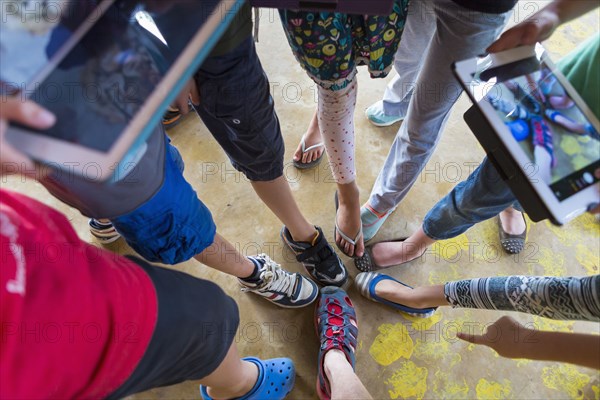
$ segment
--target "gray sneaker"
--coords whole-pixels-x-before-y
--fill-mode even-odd
[[[318,296],[319,291],[317,285],[312,281],[297,273],[291,273],[282,269],[281,266],[272,260],[265,254],[260,254],[251,258],[259,262],[262,266],[260,274],[260,281],[255,284],[238,279],[242,288],[242,292],[252,292],[263,297],[267,300],[282,307],[289,308],[298,308],[306,306],[312,303]]]

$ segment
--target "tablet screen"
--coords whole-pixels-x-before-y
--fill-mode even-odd
[[[485,97],[512,135],[512,139],[516,141],[531,162],[525,169],[531,179],[540,179],[548,185],[558,200],[562,201],[584,189],[600,181],[600,134],[568,93],[557,77],[560,72],[536,57],[526,59],[483,71],[479,74],[479,78],[491,87]]]
[[[58,122],[53,128],[36,133],[49,136],[104,152],[110,149],[183,50],[211,14],[216,11],[218,1],[139,1],[115,0],[95,22],[65,57],[57,63],[48,75],[38,82],[33,82],[34,76],[53,59],[57,52],[91,14],[98,13],[97,2],[83,1],[77,2],[67,1],[45,2],[15,2],[15,7],[7,12],[8,20],[1,23],[0,42],[0,79],[3,93],[20,92],[55,113]],[[34,3],[28,11],[22,3]],[[34,15],[29,20],[25,15]]]

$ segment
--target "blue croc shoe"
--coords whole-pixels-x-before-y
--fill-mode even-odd
[[[374,125],[380,127],[384,127],[392,125],[404,119],[404,117],[400,116],[394,116],[386,115],[383,109],[383,101],[378,101],[366,109],[365,114],[369,121]]]
[[[255,357],[246,357],[242,359],[251,362],[257,365],[259,372],[257,381],[253,388],[247,394],[242,397],[237,398],[237,400],[262,400],[266,399],[273,400],[282,400],[292,391],[295,381],[295,367],[292,360],[288,358],[277,358],[265,360],[264,361]],[[200,387],[201,397],[205,400],[213,400],[208,394],[206,387],[201,385]]]
[[[374,272],[367,272],[365,273],[361,273],[356,276],[355,284],[361,295],[375,302],[378,302],[387,305],[410,315],[426,318],[434,314],[437,308],[431,308],[419,309],[406,306],[383,299],[375,294],[375,287],[377,283],[383,280],[391,280],[411,289],[413,288],[387,275]]]

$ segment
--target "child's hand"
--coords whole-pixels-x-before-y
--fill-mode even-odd
[[[177,107],[182,115],[186,115],[189,111],[188,101],[191,100],[193,105],[200,105],[200,98],[194,78],[191,78],[184,87],[174,102],[173,107]]]
[[[457,336],[461,339],[474,344],[487,346],[493,349],[501,356],[511,358],[521,358],[523,354],[523,349],[528,346],[537,342],[536,335],[537,331],[524,327],[511,317],[503,316],[487,328],[483,335],[467,334],[459,332]]]
[[[5,137],[9,122],[13,121],[39,129],[46,129],[51,127],[55,122],[55,116],[46,110],[31,101],[22,101],[14,97],[5,99],[0,102],[0,163],[1,167],[0,171],[1,175],[19,173],[28,174],[35,174],[35,164],[32,160],[9,144],[5,139]]]
[[[559,17],[553,12],[547,9],[543,9],[529,18],[503,33],[493,44],[488,47],[486,51],[490,53],[494,53],[514,48],[525,45],[532,45],[538,42],[548,39],[560,23]]]

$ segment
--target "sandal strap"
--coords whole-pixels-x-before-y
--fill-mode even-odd
[[[328,298],[325,303],[321,304],[317,311],[317,315],[319,319],[319,333],[321,338],[326,338],[322,341],[321,348],[322,350],[335,348],[343,351],[351,363],[354,368],[355,358],[354,354],[357,344],[358,328],[352,322],[356,323],[356,314],[353,308],[349,310],[337,299]],[[342,319],[342,324],[338,325],[330,324],[329,321],[331,317]],[[335,305],[341,308],[341,312],[337,313],[326,306],[331,304]],[[332,334],[327,334],[330,329]]]
[[[346,306],[338,299],[331,297],[324,302],[320,304],[317,310],[317,318],[319,318],[319,324],[318,329],[321,340],[321,344],[319,354],[319,367],[318,380],[321,391],[328,397],[325,398],[330,398],[330,384],[325,374],[323,365],[325,354],[330,350],[334,349],[342,351],[354,370],[355,366],[355,352],[357,345],[358,327],[351,323],[356,321],[356,314],[353,307]],[[329,323],[330,317],[342,318],[342,325],[334,325]],[[342,310],[338,313],[326,307],[331,304],[335,305]],[[330,329],[331,334],[327,334]]]
[[[320,147],[324,147],[324,143],[322,142],[320,142],[307,148],[306,149],[305,137],[303,136],[301,140],[301,143],[302,153],[305,153],[314,149],[316,149]]]
[[[296,259],[301,263],[313,257],[318,255],[321,250],[329,246],[322,233],[323,232],[319,232],[319,235],[315,244],[301,253],[296,255]]]
[[[335,224],[337,232],[337,233],[345,240],[352,245],[355,246],[358,241],[363,234],[362,227],[362,223],[360,226],[359,231],[354,239],[351,238],[346,235],[339,227],[337,222],[337,220]]]

